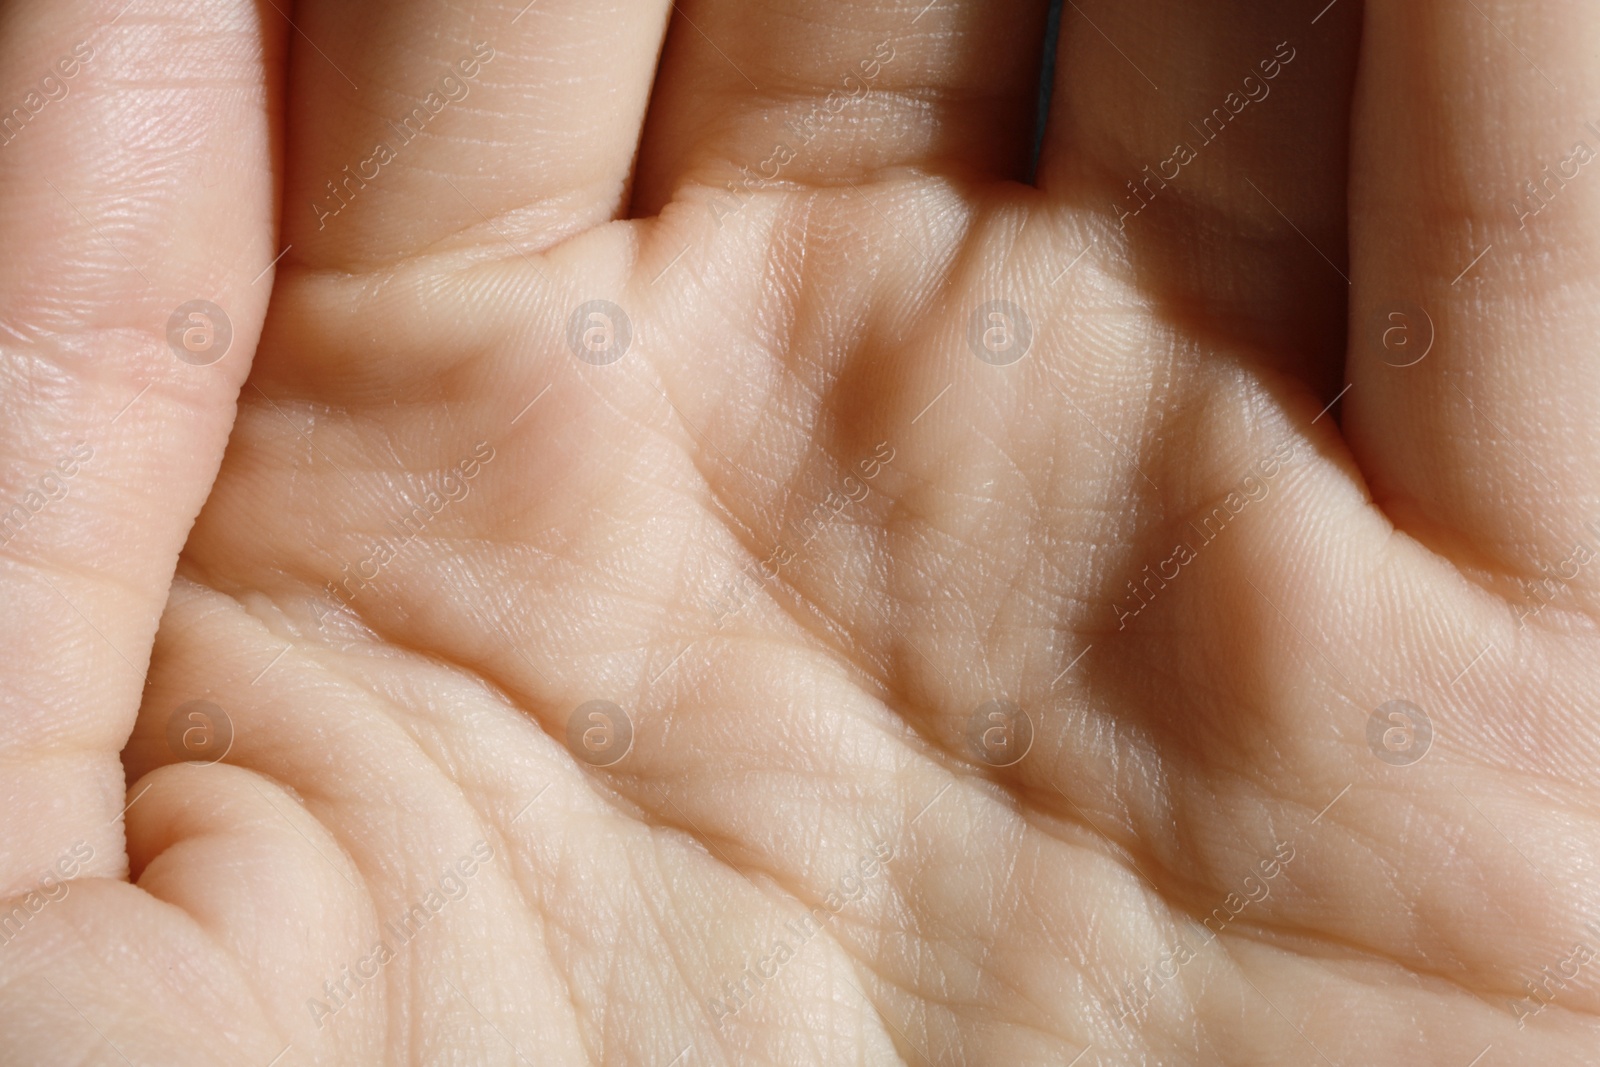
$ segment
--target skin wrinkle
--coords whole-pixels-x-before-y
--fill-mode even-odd
[[[818,651],[845,652],[820,634],[793,608],[777,595],[777,584],[769,590],[763,582],[764,601],[781,610],[822,646]],[[767,556],[765,552],[746,530],[735,528],[724,520],[723,529],[742,550],[746,566],[757,564]],[[802,605],[820,613],[822,609],[786,580],[780,568],[777,582],[794,594]],[[726,500],[712,492],[712,501],[731,515]],[[714,480],[702,475],[702,487],[708,489]],[[865,663],[855,662],[853,666],[864,673],[868,673]],[[745,573],[745,567],[735,568],[735,573]],[[844,623],[832,619],[841,629]],[[707,515],[715,520],[719,516]],[[712,635],[720,631],[713,630]]]
[[[299,805],[300,812],[309,818],[315,818],[308,809],[308,798],[301,797],[299,792],[266,774],[259,774],[267,783],[283,792],[285,798]],[[267,1015],[259,977],[253,979],[245,966],[235,963],[234,969],[243,984],[254,992],[263,1015]],[[217,938],[208,923],[195,920],[193,927],[217,949],[218,956],[234,962],[231,955]],[[145,860],[137,872],[129,872],[136,885],[143,880],[143,874],[163,856],[168,849],[164,849]],[[372,898],[370,890],[366,890],[363,899],[371,914],[376,914],[376,902]],[[359,866],[351,855],[341,848],[341,857],[351,868],[359,873]],[[147,889],[157,899],[176,907],[181,906]],[[168,842],[169,847],[188,842]],[[275,802],[268,801],[272,806],[276,807]],[[84,937],[85,944],[90,938]]]
[[[782,609],[815,639],[821,639],[825,647],[839,653],[847,653],[845,649],[819,635],[806,620],[784,604],[777,596],[775,588],[768,592],[767,599]],[[766,556],[757,543],[752,542],[745,529],[736,529],[724,525],[726,529],[743,548],[746,566],[757,563]],[[814,610],[823,611],[822,607],[810,601],[801,590],[797,589],[783,575],[784,571],[780,568],[778,581]],[[702,463],[696,463],[697,468],[701,470],[701,486],[708,489],[719,482],[710,476],[709,471]],[[734,514],[729,506],[730,500],[711,490],[713,503],[729,515]],[[852,664],[864,673],[871,673],[867,664],[856,659]],[[684,424],[685,433],[699,442],[700,434]],[[804,381],[796,375],[790,378],[805,388]],[[797,277],[803,277],[803,263],[797,267]],[[788,346],[780,344],[772,344],[778,350],[784,350]],[[832,619],[836,626],[843,627],[843,620]],[[786,503],[783,510],[786,514],[793,509]],[[790,489],[788,499],[795,499],[794,491]],[[697,451],[702,458],[706,452],[702,448]],[[674,403],[674,414],[678,414],[680,410]],[[737,568],[735,573],[743,573],[744,568]],[[781,228],[775,228],[774,233],[781,232]],[[821,502],[807,501],[814,505]]]
[[[1590,827],[1576,809],[1550,834],[1547,808],[1528,802],[1533,774],[1578,780],[1589,759],[1583,714],[1586,645],[1575,636],[1557,651],[1541,628],[1517,639],[1526,656],[1465,679],[1446,704],[1430,703],[1443,737],[1429,762],[1408,772],[1369,765],[1361,734],[1365,692],[1337,683],[1338,668],[1406,693],[1429,693],[1480,646],[1475,641],[1456,662],[1457,646],[1501,623],[1466,586],[1426,553],[1401,554],[1359,498],[1357,468],[1324,439],[1290,491],[1298,503],[1248,515],[1247,538],[1209,558],[1204,588],[1169,593],[1137,638],[1094,650],[1052,699],[1040,755],[1053,756],[1053,773],[1036,758],[1022,774],[1031,785],[1059,782],[1096,819],[1111,810],[1119,840],[1137,857],[1163,855],[1202,894],[1218,882],[1245,842],[1295,827],[1323,802],[1330,772],[1358,766],[1377,783],[1358,806],[1352,796],[1318,825],[1319,862],[1338,871],[1307,867],[1305,894],[1273,892],[1270,905],[1239,920],[1269,920],[1287,932],[1319,933],[1377,944],[1412,974],[1453,945],[1490,979],[1509,973],[1523,956],[1533,957],[1589,895],[1544,893],[1532,872],[1445,789],[1430,788],[1447,773],[1501,825],[1533,822],[1537,831],[1520,841],[1540,870],[1567,883],[1567,865],[1586,862]],[[737,356],[696,345],[717,319],[683,314],[654,365],[674,397],[703,404],[706,396],[753,391],[738,420],[703,419],[704,407],[683,409],[711,437],[688,440],[642,382],[575,369],[593,388],[576,413],[538,407],[508,450],[507,463],[524,464],[532,481],[484,487],[485,507],[451,519],[450,537],[430,541],[378,603],[362,604],[397,639],[393,684],[382,682],[380,659],[350,663],[336,633],[300,643],[369,680],[393,703],[378,714],[404,718],[417,746],[435,748],[441,799],[508,816],[483,794],[483,783],[550,759],[567,770],[567,756],[529,730],[527,747],[495,729],[536,710],[553,724],[561,707],[542,703],[561,693],[506,657],[486,625],[489,614],[509,617],[525,637],[534,671],[547,670],[567,685],[587,672],[627,679],[637,662],[664,663],[676,651],[685,591],[700,577],[691,568],[749,554],[774,504],[815,483],[804,476],[853,457],[851,431],[880,417],[894,431],[929,398],[904,395],[927,380],[917,374],[969,359],[960,319],[984,284],[1020,287],[1026,294],[1079,249],[1070,235],[996,216],[998,226],[957,236],[960,208],[971,194],[940,185],[901,182],[825,200],[771,190],[760,217],[805,212],[804,225],[781,221],[766,233],[748,221],[741,232],[701,236],[659,306],[753,306],[782,324],[785,309],[817,311],[815,336],[788,333],[778,351],[761,344]],[[1152,519],[1184,505],[1175,486],[1118,520],[1069,497],[1112,499],[1119,481],[1144,485],[1114,448],[1101,465],[1112,474],[1083,470],[1074,442],[1100,442],[1054,391],[1036,389],[1038,370],[966,381],[906,437],[904,467],[859,511],[851,509],[804,569],[784,573],[780,611],[750,610],[740,628],[748,632],[712,651],[690,657],[651,699],[675,729],[648,758],[561,782],[603,796],[605,811],[646,826],[662,806],[647,787],[668,784],[708,841],[762,866],[799,892],[817,892],[816,842],[835,839],[884,810],[909,820],[920,800],[929,765],[961,770],[960,756],[917,741],[935,709],[960,710],[962,686],[1005,684],[1042,689],[1086,639],[1083,626],[1065,626],[1098,604],[1095,581],[1115,585],[1119,555],[1137,557],[1155,534]],[[293,398],[290,427],[246,386],[247,403],[269,417],[239,420],[222,475],[192,535],[193,572],[245,602],[263,583],[286,611],[296,610],[289,575],[319,570],[307,547],[336,545],[338,524],[360,526],[383,512],[392,486],[414,484],[404,467],[433,470],[439,438],[499,418],[515,393],[569,371],[558,323],[566,290],[549,287],[490,233],[479,233],[487,250],[470,250],[415,265],[423,284],[435,273],[422,309],[340,307],[328,275],[299,273],[300,284],[327,286],[298,329],[279,325],[255,371],[263,392]],[[852,1047],[846,1037],[876,1020],[842,994],[819,1034],[800,1027],[850,981],[879,973],[931,989],[972,989],[970,1011],[931,1007],[925,998],[876,997],[873,1009],[898,1049],[948,1047],[974,1063],[1020,1048],[1068,1063],[1065,1037],[1031,1029],[1024,1004],[1070,1007],[1082,999],[1063,990],[1090,973],[1106,987],[1124,975],[1113,960],[1140,962],[1137,940],[1089,902],[1060,895],[1075,882],[1105,878],[1128,858],[1087,838],[1061,849],[1032,834],[1049,794],[973,775],[938,802],[949,807],[912,827],[905,871],[892,882],[896,895],[865,926],[852,924],[851,973],[825,972],[819,1000],[771,1006],[773,1039],[752,1027],[739,1051],[754,1061]],[[1204,462],[1309,413],[1330,397],[1300,388],[1294,403],[1250,365],[1258,357],[1221,349],[1214,334],[1162,322],[1140,290],[1133,298],[1105,278],[1097,254],[1075,268],[1082,274],[1051,298],[1031,297],[1057,313],[1083,307],[1086,291],[1102,303],[1084,312],[1076,332],[1041,335],[1039,357],[1074,373],[1063,386],[1163,487],[1198,461],[1196,493],[1213,486]],[[1128,1058],[1241,1062],[1307,1054],[1299,1038],[1277,1020],[1238,979],[1274,980],[1264,988],[1338,1062],[1359,1058],[1361,1036],[1331,1030],[1308,995],[1337,969],[1291,946],[1264,961],[1237,939],[1229,947],[1240,949],[1235,971],[1199,971],[1201,993],[1148,1026],[1122,1050]],[[1383,997],[1384,981],[1333,992],[1371,1023],[1371,1037],[1396,1050],[1414,1031],[1446,1065],[1466,1061],[1458,1046],[1482,1034],[1499,1040],[1515,1024],[1500,1006],[1414,991]],[[424,967],[457,967],[466,994],[533,981],[524,969],[462,968],[468,944],[421,962],[410,987],[393,997],[396,1055],[446,1046],[433,1027],[505,1051],[461,1003],[424,1007]],[[163,752],[162,721],[177,690],[213,690],[224,668],[238,670],[222,634],[190,630],[163,639],[139,736]],[[644,1060],[649,1033],[664,1017],[641,1018],[636,1027],[618,1023],[629,1007],[614,1000],[645,939],[618,938],[595,985],[584,958],[552,972],[572,1002],[603,1006],[608,1058]],[[676,253],[680,232],[653,223],[618,223],[615,237],[563,244],[561,261],[538,259],[538,268],[574,282],[643,284],[653,272],[630,256],[612,256],[626,240],[658,240],[656,267]],[[1100,107],[1113,92],[1152,113],[1167,105],[1144,89],[1131,69],[1108,78],[1081,42],[1088,41],[1111,66],[1122,62],[1080,19],[1065,73],[1086,72],[1106,93],[1069,84],[1066,103]],[[619,471],[608,467],[592,486],[539,464],[534,442],[553,427],[576,453],[616,443],[653,451],[652,462]],[[1594,1014],[1584,991],[1572,988],[1514,1052],[1555,1062],[1576,1055]],[[615,867],[601,845],[571,850],[570,878],[546,887],[563,901],[564,924],[580,930],[600,909],[558,895],[583,878],[613,880],[620,891],[649,894],[644,868]],[[809,826],[785,827],[782,799],[749,784],[796,755],[810,767]],[[741,708],[756,729],[738,743],[695,754],[695,702]],[[321,448],[331,435],[352,455],[371,458],[348,473],[362,485],[356,492],[305,447],[303,404],[313,405]],[[1281,231],[1280,261],[1254,265],[1276,279],[1283,308],[1295,307],[1308,250]],[[132,412],[125,423],[177,444],[173,454],[221,455],[216,445],[197,444],[169,411]],[[286,707],[272,724],[271,743],[314,751],[318,728],[311,708]],[[479,255],[497,254],[500,286],[484,285],[475,301],[457,291],[471,280],[443,268]],[[525,1048],[539,1009],[488,993],[496,1009],[490,1014]],[[670,940],[705,936],[701,917],[650,895],[646,905],[680,924],[659,931]],[[1181,897],[1172,874],[1151,863],[1163,891],[1128,904],[1152,922]],[[1408,448],[1375,448],[1370,428],[1366,467],[1395,469],[1429,453],[1427,439]],[[183,1033],[163,1007],[107,997],[104,1018],[159,1020]],[[262,700],[286,704],[299,670],[290,657],[262,681]],[[417,817],[406,812],[383,813],[369,828],[352,814],[352,831],[381,842]],[[344,61],[353,41],[337,25],[306,22],[306,32]],[[489,696],[456,688],[456,677],[522,684],[533,696]],[[462,156],[463,171],[488,138],[442,138],[419,147]],[[1040,957],[1037,944],[1061,929],[1078,937],[1079,952],[1062,959]],[[1355,412],[1388,388],[1364,379],[1346,400],[1347,427],[1359,422]],[[1129,45],[1135,59],[1167,85],[1175,60]],[[352,788],[371,795],[390,767],[351,766]],[[113,474],[173,467],[167,453],[138,453]],[[1483,931],[1486,905],[1525,910],[1514,926]],[[494,177],[520,194],[536,195],[537,176],[510,172],[514,159]],[[934,274],[920,268],[910,247],[955,250]],[[89,708],[103,704],[130,714],[139,696],[74,695]],[[1046,934],[1029,942],[1026,918],[1030,903],[1047,902]],[[1012,836],[1004,844],[958,830],[975,822],[999,823]],[[416,337],[413,322],[454,319],[455,336]],[[359,366],[396,363],[407,402],[392,404],[393,380]],[[712,449],[749,460],[754,496]],[[532,128],[559,126],[572,109],[547,100]],[[1280,132],[1287,147],[1326,135],[1322,122]],[[1222,43],[1191,26],[1191,52],[1203,56],[1224,52]],[[1523,442],[1543,454],[1564,439],[1547,403],[1551,433]],[[475,317],[521,323],[482,344]],[[292,966],[257,946],[240,953],[244,965]],[[1454,897],[1441,874],[1471,873],[1473,895]],[[782,291],[770,306],[755,300],[776,280],[820,283]],[[1246,572],[1277,605],[1281,618],[1237,581]],[[1482,288],[1495,283],[1495,259],[1461,285]],[[1470,439],[1503,465],[1505,448],[1481,432]],[[829,232],[824,211],[838,213],[860,239]],[[1324,28],[1356,26],[1345,4],[1324,19]],[[197,511],[204,494],[172,508],[176,527]],[[517,868],[519,888],[538,889],[536,862]],[[1100,3],[1087,5],[1108,32],[1127,43]],[[1371,33],[1370,48],[1428,34]],[[653,855],[693,848],[652,834]],[[759,77],[763,69],[721,33],[715,35]],[[638,131],[609,115],[596,136]],[[1353,895],[1379,895],[1389,903],[1363,913]],[[388,846],[404,872],[412,861],[405,843]],[[389,236],[412,224],[404,211],[389,215]],[[1482,773],[1484,763],[1515,763],[1518,774]],[[343,106],[334,94],[314,96],[333,115]],[[336,80],[305,50],[301,66]],[[1372,268],[1351,275],[1399,288]],[[419,156],[417,175],[449,172]],[[312,153],[290,154],[312,173],[320,172]],[[282,911],[280,898],[236,902]],[[559,80],[569,93],[583,85],[583,72]],[[648,535],[628,540],[626,530],[654,520]],[[708,864],[707,878],[730,881],[722,864]],[[906,936],[908,962],[893,953],[895,936]],[[1504,489],[1489,493],[1499,507],[1518,498]],[[996,8],[964,8],[974,25]],[[1061,531],[1060,538],[1034,538],[1042,523]],[[277,249],[264,226],[253,247]],[[561,36],[552,46],[572,53],[579,40]],[[594,1059],[594,1048],[572,1048],[572,1060]],[[1379,77],[1386,61],[1370,57],[1368,77]],[[1377,419],[1388,431],[1404,430],[1404,420]],[[1332,654],[1336,669],[1294,629]],[[527,916],[514,903],[496,920]],[[1391,1],[1368,0],[1374,19]],[[373,871],[365,880],[371,893],[383,889]],[[662,322],[653,311],[637,314],[640,323]],[[114,936],[98,947],[128,951]],[[1263,188],[1277,196],[1268,174],[1257,174]],[[529,563],[557,545],[535,573]],[[228,402],[228,389],[199,406]],[[1240,216],[1266,218],[1259,203]],[[995,193],[1007,203],[1033,194]],[[1577,403],[1583,382],[1563,391]],[[541,34],[572,27],[542,22]],[[1248,1003],[1249,1020],[1237,1020],[1238,1004]],[[760,912],[728,909],[736,921]],[[741,158],[740,145],[728,144],[727,158]],[[646,122],[672,122],[670,109]],[[854,319],[845,310],[853,303],[865,309]]]
[[[652,852],[659,852],[662,836],[678,834],[691,841],[698,841],[695,836],[676,827],[658,823],[654,824],[646,823],[643,829],[650,842]],[[660,936],[668,925],[666,919],[672,913],[666,909],[656,910],[650,893],[641,893],[638,897],[639,904],[651,916],[653,928]],[[658,942],[664,946],[675,972],[684,978],[684,987],[690,987],[680,954],[675,950],[672,937],[658,936]],[[592,1062],[604,1062],[592,1044],[587,1049]],[[599,1036],[604,1048],[606,1035],[601,1027],[597,1027],[591,1017],[588,1030],[602,1030]],[[659,860],[654,866],[654,873],[663,884],[667,881],[662,875]],[[572,999],[574,1013],[582,1017],[588,1017],[589,1013],[580,1013],[569,988],[569,999]],[[568,935],[563,942],[570,947],[572,931],[564,931]],[[609,1014],[606,1020],[609,1025]]]
[[[795,951],[795,960],[803,955],[816,940],[823,940],[825,945],[831,945],[838,953],[842,960],[856,966],[866,966],[865,961],[861,959],[844,942],[835,940],[825,924],[813,937]],[[770,886],[783,896],[784,900],[776,903],[780,904],[795,903],[808,912],[813,907],[820,906],[821,902],[809,905],[802,899],[803,891],[799,886],[785,886],[782,876],[772,871],[757,869],[757,873],[764,875],[769,881]],[[699,836],[697,832],[679,827],[670,827],[690,840],[703,844],[708,843]],[[862,994],[861,999],[864,1004],[869,1001],[861,989],[857,988],[856,992]],[[879,1036],[888,1038],[887,1032],[880,1029]],[[780,916],[773,914],[774,921]],[[775,977],[769,981],[776,982],[777,978]],[[721,991],[713,990],[714,994]],[[752,879],[751,886],[755,887]],[[882,1021],[880,1016],[877,1021]],[[716,851],[720,854],[720,848]]]
[[[453,781],[445,766],[423,741],[424,734],[406,726],[416,718],[389,698],[368,686],[357,677],[345,674],[332,664],[319,663],[320,670],[337,678],[344,684],[360,691],[395,712],[388,717],[405,732],[414,750],[427,756],[440,781]],[[511,856],[515,854],[511,848],[512,840],[496,817],[472,801],[468,789],[458,784],[456,794],[487,825],[479,825],[474,829],[493,833],[501,850],[497,856]],[[506,879],[529,913],[537,917],[542,931],[548,931],[549,919],[542,907],[535,907],[522,881],[513,875]],[[424,976],[420,967],[405,968],[409,977],[412,992],[410,1003],[418,1003],[427,998],[421,984]],[[465,678],[494,689],[492,682],[463,665],[445,662],[441,665]],[[410,1048],[426,1047],[427,1042],[416,1035],[414,1014]],[[407,653],[427,662],[438,662],[438,657],[408,648]],[[366,896],[370,912],[375,916],[380,913],[369,889]],[[310,815],[309,807],[319,798],[313,796],[300,796],[300,802]],[[341,848],[344,858],[359,872],[359,865],[346,847]],[[514,709],[514,704],[501,695],[493,698]],[[328,806],[330,798],[322,797],[323,806]],[[273,780],[269,774],[256,771],[269,780]],[[310,649],[302,648],[296,651],[303,655]],[[329,829],[330,835],[339,840],[337,833]],[[383,1002],[387,1013],[387,998]],[[326,829],[328,824],[318,820]]]
[[[266,1016],[265,1001],[259,988],[260,980],[249,975],[246,968],[235,963],[233,969],[241,984],[252,991],[256,999],[256,1006],[263,1016]],[[225,948],[218,940],[207,924],[196,922],[192,924],[199,934],[215,947],[220,958],[231,959]],[[82,923],[75,925],[78,936],[86,944],[93,941]],[[161,854],[158,853],[144,865],[147,869]],[[156,898],[172,904],[156,894],[152,893]],[[161,979],[157,974],[156,979]]]

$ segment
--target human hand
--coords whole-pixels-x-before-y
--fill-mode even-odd
[[[711,2],[339,4],[220,3],[77,0],[8,8],[0,105],[23,107],[0,148],[5,592],[0,1046],[14,1063],[253,1064],[1438,1064],[1592,1064],[1600,1031],[1596,693],[1600,568],[1600,365],[1591,358],[1600,186],[1587,166],[1600,13],[1572,3],[1067,4],[1055,98],[1034,185],[1028,177],[1042,3]]]

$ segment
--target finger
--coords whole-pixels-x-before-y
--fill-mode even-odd
[[[0,369],[0,650],[7,684],[0,709],[0,805],[9,822],[0,846],[0,885],[5,893],[27,885],[77,839],[95,850],[87,875],[120,875],[123,854],[117,815],[125,802],[118,753],[133,721],[151,640],[179,550],[216,472],[267,299],[272,240],[268,89],[265,80],[278,48],[275,35],[264,40],[253,0],[52,3],[30,0],[7,7],[7,32],[0,39],[0,100],[19,103],[0,118]]]
[[[1346,127],[1359,21],[1355,5],[1334,6],[1313,25],[1314,9],[1260,0],[1229,0],[1221,5],[1159,0],[1130,4],[1077,0],[1064,11],[1054,100],[1040,164],[1039,185],[1118,218],[1143,285],[1182,319],[1268,350],[1267,359],[1328,389],[1341,373],[1347,293],[1345,258]]]
[[[257,1000],[257,991],[232,959],[221,953],[207,932],[167,904],[120,880],[83,879],[53,887],[64,895],[40,909],[0,955],[0,980],[5,990],[5,1012],[0,1013],[0,1044],[8,1064],[161,1064],[165,1067],[206,1067],[220,1063],[285,1064],[284,1043]]]
[[[445,4],[428,0],[340,2],[298,4],[294,84],[296,144],[286,185],[285,220],[290,262],[353,269],[387,262],[423,250],[466,244],[512,245],[526,254],[624,212],[628,183],[665,25],[668,0],[515,0]]]
[[[332,836],[288,791],[268,779],[225,764],[164,767],[136,783],[129,793],[139,798],[128,816],[129,856],[140,888],[187,914],[242,970],[279,1041],[268,1057],[289,1043],[309,1062],[348,1063],[384,1040],[385,998],[381,988],[367,988],[378,966],[369,958],[381,926],[357,869]],[[306,938],[306,915],[317,916],[316,938]]]
[[[296,979],[293,1007],[323,1042],[353,1022],[351,1041],[376,1024],[398,1063],[425,1060],[425,1035],[384,1030],[384,1020],[423,1011],[441,1029],[478,1032],[487,1016],[525,1056],[537,1047],[557,1063],[578,1058],[582,1043],[541,925],[521,919],[497,924],[494,917],[525,914],[515,868],[496,831],[481,824],[468,793],[430,758],[447,756],[443,749],[421,754],[406,710],[427,676],[390,661],[381,671],[402,688],[380,696],[376,676],[355,682],[340,676],[307,640],[286,641],[227,597],[178,577],[164,617],[143,710],[125,757],[134,774],[184,757],[221,760],[292,788],[304,807],[297,812],[270,793],[273,812],[249,806],[279,830],[303,829],[327,859],[299,854],[335,876],[343,893],[353,880],[372,910],[341,948],[333,973],[308,973],[328,961],[317,956]],[[265,973],[280,969],[281,947],[252,931],[248,913],[197,899],[203,890],[178,888],[185,875],[226,869],[225,859],[189,855],[162,882],[209,924],[243,926],[224,938]],[[217,729],[189,739],[171,730],[174,717],[186,720],[199,692],[219,694],[194,725]],[[240,881],[261,878],[267,845],[241,836],[227,847],[256,864]],[[183,826],[201,817],[184,810],[163,812]],[[218,800],[256,796],[247,785]],[[479,946],[467,956],[453,950],[459,943]],[[152,822],[151,834],[173,833]],[[287,601],[298,616],[305,602]]]
[[[733,210],[763,185],[775,182],[840,182],[901,166],[979,177],[1025,177],[1032,145],[1036,89],[1046,4],[1038,0],[911,0],[865,4],[843,0],[779,0],[755,4],[733,0],[702,0],[678,5],[643,146],[635,214],[657,212],[685,182],[701,182],[724,191],[719,210]]]
[[[128,851],[139,888],[103,880],[57,882],[41,891],[39,905],[5,930],[0,975],[8,991],[8,1020],[34,1017],[32,1032],[3,1034],[9,1063],[80,1062],[64,1052],[78,1041],[116,1063],[114,1049],[132,1062],[174,1064],[271,1061],[291,1045],[299,1063],[350,1063],[383,1038],[383,995],[373,990],[340,1006],[336,1026],[317,1026],[305,1000],[329,997],[323,982],[351,982],[346,967],[368,954],[380,926],[354,867],[326,832],[283,787],[234,767],[194,765],[166,767],[135,782],[128,814]],[[94,849],[82,841],[63,857],[62,877]],[[316,939],[306,938],[306,916],[317,917]]]
[[[1355,273],[1347,434],[1376,496],[1401,526],[1461,561],[1540,582],[1527,593],[1510,587],[1526,610],[1574,604],[1600,586],[1600,531],[1590,526],[1600,499],[1600,425],[1592,416],[1600,391],[1600,363],[1589,357],[1600,320],[1600,142],[1593,105],[1600,78],[1589,44],[1600,34],[1600,9],[1558,1],[1448,3],[1369,2],[1355,130],[1352,249]]]

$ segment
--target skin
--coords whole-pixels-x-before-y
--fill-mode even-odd
[[[0,104],[22,106],[49,75],[61,79],[0,152],[0,504],[25,506],[0,545],[0,894],[23,913],[0,944],[0,1045],[12,1063],[147,1064],[1585,1064],[1600,1041],[1600,635],[1599,178],[1577,163],[1527,198],[1593,131],[1600,10],[1577,0],[1262,2],[1069,4],[1038,176],[1027,183],[1043,6],[1031,0],[734,0],[500,3],[349,0],[287,4],[17,0],[0,7]],[[223,309],[233,336],[221,359],[178,360],[166,334],[174,307],[201,298]],[[1129,193],[1183,141],[1195,152],[1176,178]],[[423,104],[422,132],[402,144],[392,125]]]

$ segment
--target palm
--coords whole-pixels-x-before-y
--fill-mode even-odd
[[[1273,13],[1282,31],[1147,30],[1102,4],[1068,23],[1061,91],[1037,189],[1002,181],[1026,154],[1026,67],[998,74],[960,49],[1032,46],[1038,22],[965,4],[879,16],[843,35],[768,9],[697,5],[674,25],[630,196],[639,221],[615,222],[662,17],[659,3],[622,18],[555,3],[481,12],[471,35],[438,40],[439,15],[414,10],[370,35],[359,12],[307,12],[292,82],[282,238],[267,236],[268,189],[246,167],[191,177],[217,230],[150,288],[104,269],[66,278],[142,324],[193,293],[218,294],[247,350],[265,293],[248,278],[289,244],[220,472],[179,562],[140,703],[137,674],[188,518],[204,497],[245,353],[199,369],[134,343],[115,374],[82,378],[63,410],[112,435],[86,468],[88,509],[55,512],[9,546],[25,612],[8,622],[18,703],[4,788],[17,825],[4,869],[14,894],[83,840],[82,878],[3,951],[6,1042],[32,1060],[290,1063],[1578,1063],[1595,1040],[1595,914],[1594,570],[1571,560],[1595,493],[1592,365],[1553,375],[1504,365],[1513,333],[1541,368],[1582,344],[1562,287],[1589,283],[1591,193],[1563,191],[1567,222],[1455,221],[1568,140],[1468,130],[1495,150],[1437,152],[1413,136],[1475,78],[1551,112],[1549,90],[1513,54],[1486,73],[1466,61],[1490,24],[1368,5],[1367,71],[1349,118],[1356,11]],[[1291,35],[1302,44],[1265,99],[1122,228],[1106,205],[1243,71]],[[410,105],[418,47],[450,64],[488,37],[497,49],[433,129],[340,203],[322,185]],[[1425,306],[1441,336],[1425,362],[1402,369],[1366,327],[1403,303]],[[222,709],[233,736],[223,763],[176,765],[193,700]],[[825,127],[761,184],[725,185],[739,162],[762,163],[796,119]],[[10,331],[23,369],[40,334],[107,323],[28,324]],[[232,115],[230,152],[266,151],[261,125]],[[1162,69],[1158,92],[1083,19]],[[819,118],[816,104],[852,70],[862,90]],[[1560,573],[1531,618],[1518,578]],[[8,441],[29,477],[55,443]],[[1322,415],[1344,368],[1352,384],[1339,425]],[[1398,40],[1442,40],[1422,75]],[[1228,62],[1176,56],[1188,31]],[[790,90],[757,106],[744,79]],[[610,70],[577,62],[603,38]],[[155,396],[105,421],[147,380]],[[1149,132],[1116,117],[1136,96]],[[1500,252],[1452,282],[1485,243]]]

